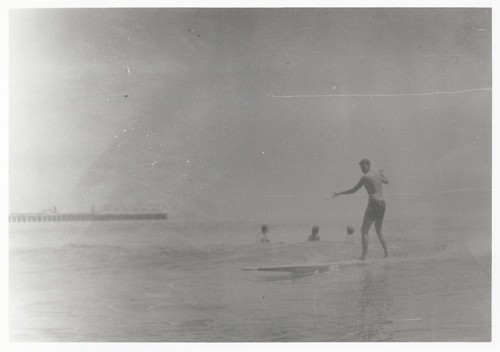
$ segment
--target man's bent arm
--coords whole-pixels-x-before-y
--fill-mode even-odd
[[[381,168],[379,171],[379,176],[380,174],[382,183],[386,184],[390,183],[389,182],[383,173],[383,171]]]

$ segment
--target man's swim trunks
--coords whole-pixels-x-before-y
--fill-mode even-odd
[[[365,219],[375,220],[379,219],[381,220],[384,218],[385,210],[385,201],[381,200],[370,200],[367,207],[364,215]]]

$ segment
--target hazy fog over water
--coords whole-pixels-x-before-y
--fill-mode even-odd
[[[360,178],[359,159],[370,158],[375,169],[383,168],[390,183],[386,188],[389,212],[393,215],[490,213],[491,205],[491,10],[483,9],[330,9],[62,9],[10,10],[10,211],[28,211],[57,206],[62,211],[87,211],[94,203],[97,210],[111,207],[131,209],[161,207],[174,218],[198,220],[239,219],[261,221],[297,219],[323,219],[350,214],[360,217],[367,198],[363,189],[355,196],[330,200],[330,193],[352,187]]]

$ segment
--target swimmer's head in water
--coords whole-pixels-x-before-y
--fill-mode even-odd
[[[366,174],[370,169],[370,165],[371,165],[370,161],[367,159],[362,159],[359,163],[359,164],[361,168],[362,172]]]

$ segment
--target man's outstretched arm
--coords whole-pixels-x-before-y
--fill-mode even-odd
[[[363,183],[363,177],[361,177],[361,178],[357,184],[352,188],[348,190],[340,192],[334,192],[332,196],[333,197],[340,196],[338,195],[350,194],[354,193],[362,187]]]

